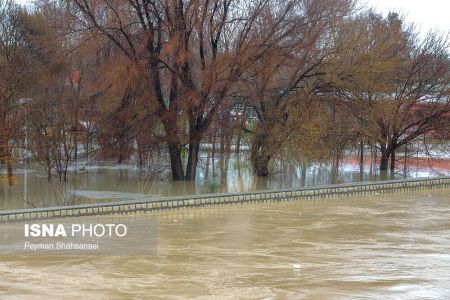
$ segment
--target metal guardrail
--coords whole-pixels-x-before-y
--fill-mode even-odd
[[[304,199],[338,197],[352,195],[372,193],[381,193],[404,190],[411,190],[450,187],[450,177],[440,177],[438,178],[397,180],[378,182],[352,183],[306,188],[261,191],[241,193],[213,194],[155,198],[111,202],[105,203],[89,204],[28,209],[0,211],[0,222],[10,222],[65,217],[74,217],[98,215],[113,214],[120,214],[147,211],[153,211],[191,207],[245,203],[268,202],[284,201],[298,199]]]

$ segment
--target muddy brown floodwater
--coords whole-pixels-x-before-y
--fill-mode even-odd
[[[319,165],[313,164],[306,165],[302,168],[292,165],[284,166],[267,178],[260,178],[254,177],[250,165],[232,158],[229,162],[228,167],[221,169],[200,165],[197,171],[197,177],[195,182],[172,182],[165,176],[157,176],[145,168],[140,170],[132,164],[116,165],[107,163],[85,166],[85,170],[76,172],[72,166],[69,173],[69,179],[67,183],[61,183],[55,178],[49,183],[46,171],[40,166],[35,164],[19,165],[14,169],[13,185],[9,187],[9,181],[4,170],[0,169],[0,210],[7,210],[35,208],[93,203],[101,203],[114,201],[148,199],[152,197],[257,191],[262,190],[275,190],[289,188],[313,187],[333,184],[411,178],[422,178],[450,176],[450,159],[430,160],[429,165],[409,164],[406,173],[398,170],[393,174],[381,174],[374,169],[373,165],[360,169],[359,160],[349,160],[342,164],[336,170],[328,164]]]
[[[77,257],[0,257],[0,299],[178,299],[182,298],[217,299],[450,299],[450,189],[426,191],[381,195],[372,195],[339,199],[322,199],[303,201],[190,209],[157,213],[158,227],[157,255],[152,257],[81,256]],[[146,218],[150,214],[143,214],[138,217]]]

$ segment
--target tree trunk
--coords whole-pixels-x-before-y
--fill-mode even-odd
[[[138,166],[140,170],[144,165],[143,148],[143,144],[142,146],[138,138],[135,139],[136,143],[136,151],[138,159]]]
[[[170,158],[170,163],[173,181],[185,181],[183,164],[181,152],[182,149],[176,121],[176,114],[171,113],[167,113],[162,120],[164,125],[164,129],[166,137],[166,145],[167,145]]]
[[[252,157],[252,161],[254,172],[258,177],[267,177],[269,174],[269,168],[270,156],[264,155],[260,155]]]
[[[209,170],[210,162],[211,154],[208,150],[207,155],[206,161],[205,172],[205,179],[208,180]]]
[[[8,139],[6,138],[2,144],[0,156],[2,156],[2,163],[4,163],[6,164],[8,180],[8,184],[11,186],[14,184],[13,179],[12,161],[11,154],[8,143]]]
[[[222,172],[224,167],[225,151],[225,144],[226,136],[225,128],[222,127],[221,129],[220,140],[220,155],[219,164],[220,172]]]
[[[170,162],[172,174],[172,179],[175,181],[183,181],[184,179],[184,173],[181,155],[181,148],[178,142],[167,141],[167,145],[169,153],[170,158]]]
[[[362,164],[360,164],[359,171],[359,180],[362,182],[364,179],[364,165]]]
[[[388,170],[389,155],[386,149],[381,149],[381,156],[380,167],[380,171],[384,172]]]
[[[5,159],[6,157],[3,145],[3,141],[2,143],[1,139],[0,137],[0,164],[5,164]]]
[[[363,165],[364,163],[364,141],[365,140],[361,139],[360,144],[360,165]]]
[[[77,162],[78,158],[78,144],[77,131],[75,131],[74,136],[74,141],[73,139],[74,145],[74,161]]]
[[[302,162],[301,167],[301,174],[300,181],[301,187],[305,187],[306,185],[307,166],[306,162]]]
[[[85,154],[87,164],[89,164],[89,144],[90,146],[89,137],[89,133],[87,133],[86,138]]]
[[[197,167],[199,150],[200,146],[200,139],[196,138],[193,138],[190,142],[189,146],[189,150],[187,166],[185,181],[195,181],[196,175],[196,171]]]
[[[212,160],[212,171],[213,179],[215,176],[215,161],[216,139],[217,131],[215,127],[213,131],[212,148],[211,158]]]
[[[51,180],[52,175],[51,172],[51,164],[50,157],[47,157],[46,159],[47,175],[48,182],[52,181]]]
[[[408,170],[407,167],[408,159],[407,161],[408,157],[408,144],[405,144],[404,153],[404,166],[403,171],[404,175],[403,173],[404,178],[406,178],[407,170]]]
[[[231,153],[231,148],[232,140],[233,136],[232,131],[228,131],[227,138],[226,137],[225,154],[224,171],[227,172],[228,172],[229,161]]]
[[[7,172],[8,178],[8,182],[11,187],[14,183],[13,181],[13,177],[12,164],[11,155],[9,151],[9,149],[7,149],[6,156]]]
[[[396,159],[395,150],[391,152],[390,155],[391,162],[390,164],[390,168],[391,172],[394,172],[395,170]]]
[[[271,156],[268,150],[269,145],[268,144],[267,136],[263,133],[264,134],[259,134],[255,135],[252,145],[251,154],[251,160],[253,167],[253,172],[259,177],[265,177],[269,175],[269,164]]]
[[[239,128],[237,135],[236,145],[235,152],[236,157],[238,157],[239,159],[240,153],[241,137],[241,129]]]

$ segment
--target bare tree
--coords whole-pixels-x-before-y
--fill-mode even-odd
[[[347,0],[337,1],[321,0],[323,1],[302,1],[302,5],[296,16],[299,21],[298,26],[288,34],[286,40],[260,55],[257,61],[246,73],[245,79],[239,91],[239,95],[247,100],[247,105],[256,112],[258,118],[253,133],[251,156],[254,172],[257,176],[265,176],[269,174],[268,165],[273,156],[292,140],[299,141],[303,139],[307,140],[306,126],[307,120],[314,117],[313,109],[319,107],[318,99],[315,95],[325,74],[325,67],[328,63],[328,59],[334,51],[334,46],[332,36],[340,22],[352,11],[352,2]],[[268,31],[273,25],[273,18],[267,16],[261,30]]]
[[[128,64],[138,71],[136,80],[145,81],[149,96],[149,104],[164,126],[165,138],[171,162],[173,180],[194,180],[196,172],[200,144],[216,113],[226,100],[233,85],[242,75],[260,56],[287,37],[287,33],[297,27],[303,20],[295,17],[302,6],[310,2],[293,0],[287,1],[266,0],[252,1],[219,0],[161,1],[113,0],[93,1],[89,0],[65,0],[68,6],[77,6],[72,12],[72,17],[79,19],[78,28],[91,30],[111,43],[128,59]],[[189,150],[186,172],[184,171],[181,153],[185,134]],[[264,31],[258,30],[268,15],[272,20],[272,28]],[[187,127],[183,126],[183,120],[187,120]]]
[[[334,83],[337,93],[337,101],[346,106],[355,119],[354,129],[358,131],[362,139],[376,143],[381,153],[380,170],[387,171],[391,159],[390,169],[395,170],[395,153],[398,148],[431,131],[438,129],[449,122],[449,108],[450,68],[448,52],[448,42],[445,37],[434,33],[429,34],[422,42],[411,27],[407,27],[397,14],[391,14],[385,19],[369,11],[369,13],[350,22],[349,27],[343,30],[341,38],[342,51],[336,64],[340,70]]]
[[[28,14],[21,7],[10,0],[0,0],[0,163],[6,163],[10,185],[12,182],[12,141],[19,139],[19,132],[22,131],[20,116],[20,111],[22,102],[21,99],[25,94],[31,80],[31,73],[29,68],[30,56],[27,47],[27,42],[24,35],[24,23]]]

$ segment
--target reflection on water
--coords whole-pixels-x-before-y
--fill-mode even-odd
[[[45,171],[34,165],[16,168],[15,185],[9,188],[7,178],[0,178],[0,209],[11,209],[66,205],[137,199],[148,197],[248,191],[324,185],[328,184],[361,181],[371,181],[409,177],[420,177],[450,175],[450,163],[442,164],[442,168],[431,168],[426,165],[421,167],[413,165],[409,166],[406,173],[400,172],[390,175],[381,176],[373,165],[366,165],[361,169],[356,160],[347,160],[337,168],[330,165],[306,164],[301,166],[277,162],[274,167],[274,173],[270,178],[258,179],[252,175],[250,164],[231,158],[227,164],[218,160],[214,163],[199,164],[196,183],[169,182],[166,176],[157,176],[144,170],[139,170],[131,165],[112,166],[104,165],[87,167],[81,172],[76,173],[71,171],[68,184],[60,184],[56,178],[51,183],[47,183],[47,176]]]
[[[53,299],[179,299],[180,295],[191,298],[212,299],[303,299],[450,299],[450,252],[450,188],[412,193],[366,196],[341,199],[320,199],[304,201],[189,209],[156,213],[158,224],[157,257],[43,257],[39,259],[23,257],[0,257],[0,298]],[[136,215],[143,218],[149,215]]]

